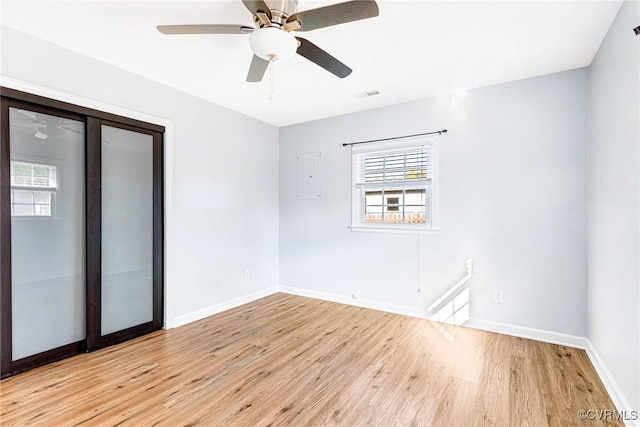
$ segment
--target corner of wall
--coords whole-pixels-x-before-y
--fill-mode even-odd
[[[242,305],[268,296],[278,292],[278,286],[273,286],[221,303],[217,304],[183,315],[178,316],[173,318],[173,327],[179,327],[205,318]]]
[[[591,342],[586,338],[586,347],[584,348],[593,366],[604,385],[610,397],[618,411],[626,418],[630,418],[624,420],[626,426],[640,426],[640,419],[633,420],[633,413],[640,414],[640,410],[631,405],[620,388],[615,379]]]

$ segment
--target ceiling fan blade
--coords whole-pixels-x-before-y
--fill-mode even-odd
[[[31,122],[13,122],[12,120],[11,125],[19,128],[34,129],[41,127]]]
[[[21,115],[21,119],[27,119],[36,120],[38,115],[34,112],[26,110],[18,109],[12,109],[12,112],[14,112]]]
[[[254,15],[260,12],[266,14],[270,20],[272,18],[272,14],[270,9],[264,1],[260,0],[242,0],[243,3],[248,10]]]
[[[340,24],[374,17],[379,15],[379,9],[377,3],[373,0],[355,0],[328,6],[295,13],[288,18],[287,22],[299,21],[301,27],[296,31],[308,31],[316,29]]]
[[[262,79],[270,63],[270,62],[261,58],[254,54],[253,58],[250,65],[246,80],[248,82],[260,82]]]
[[[84,133],[80,130],[68,127],[69,126],[59,125],[58,128],[63,130],[66,131],[75,133],[80,134]]]
[[[337,76],[343,78],[351,74],[352,70],[347,66],[331,55],[307,40],[302,38],[296,37],[300,44],[297,50],[297,53]]]
[[[202,24],[197,24],[193,25],[158,25],[157,30],[162,33],[167,35],[182,34],[247,34],[253,32],[255,28],[239,25],[228,25]]]
[[[66,134],[65,130],[56,126],[51,127],[49,126],[46,126],[38,128],[38,132],[49,137],[55,138],[58,137],[62,136]]]

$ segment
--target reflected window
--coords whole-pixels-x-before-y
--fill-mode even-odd
[[[55,217],[55,208],[57,189],[57,167],[54,165],[16,161],[11,161],[10,173],[11,193],[11,215],[14,217]]]

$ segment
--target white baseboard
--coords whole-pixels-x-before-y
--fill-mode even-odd
[[[589,343],[587,339],[583,337],[559,333],[543,330],[495,322],[475,319],[469,319],[463,326],[493,332],[562,345],[583,349],[587,349]],[[285,293],[317,299],[340,303],[419,318],[428,319],[427,312],[417,308],[384,303],[377,301],[358,299],[354,299],[348,296],[288,286],[279,286],[279,291]]]
[[[276,293],[278,292],[278,286],[275,286],[264,289],[227,301],[189,313],[185,315],[178,316],[173,318],[173,327],[178,327],[210,316],[239,306]]]
[[[585,348],[591,362],[604,385],[618,411],[622,412],[624,411],[629,418],[632,411],[636,411],[640,414],[640,408],[633,408],[622,392],[614,378],[608,369],[593,345],[590,340],[587,339],[587,348]],[[632,420],[625,420],[625,426],[640,426],[640,420],[630,421]]]
[[[631,411],[640,409],[633,408],[623,394],[614,378],[588,338],[525,327],[476,319],[470,319],[464,326],[503,334],[555,344],[577,348],[585,350],[593,366],[604,385],[617,410],[621,412],[626,411],[627,418],[631,416]],[[627,420],[625,422],[627,426],[640,426],[640,423]],[[602,409],[600,408],[584,408],[587,409]]]
[[[279,292],[306,297],[328,301],[366,308],[392,313],[425,319],[427,315],[420,310],[410,307],[395,305],[372,300],[356,299],[348,296],[324,292],[289,286],[279,286]]]
[[[554,332],[509,324],[471,318],[463,326],[486,331],[528,339],[582,349],[587,349],[588,345],[588,341],[585,337]]]

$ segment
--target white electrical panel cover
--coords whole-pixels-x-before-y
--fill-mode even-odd
[[[321,183],[320,166],[321,152],[312,152],[312,153],[297,154],[296,183],[297,199],[320,199],[321,193]]]

